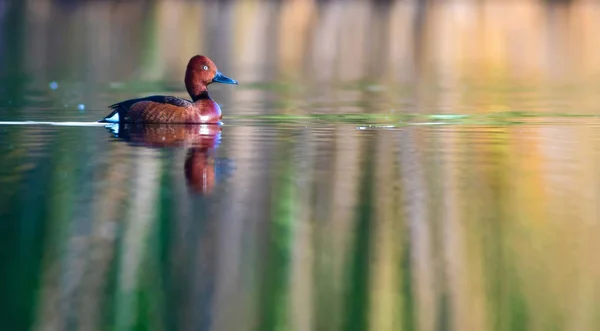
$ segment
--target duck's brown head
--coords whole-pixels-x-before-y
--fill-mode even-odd
[[[206,95],[207,97],[207,86],[214,82],[228,84],[238,84],[238,82],[221,74],[212,60],[205,56],[201,55],[196,55],[190,59],[186,69],[185,82],[186,88],[192,99],[195,101]]]

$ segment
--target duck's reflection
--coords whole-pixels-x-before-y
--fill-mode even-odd
[[[229,176],[233,171],[233,160],[215,157],[215,151],[220,143],[221,133],[221,126],[212,124],[196,125],[162,124],[134,124],[124,123],[107,125],[108,129],[117,137],[131,143],[135,146],[152,147],[157,148],[184,147],[188,148],[185,161],[184,170],[187,186],[191,192],[201,194],[208,194],[212,192],[221,180]]]

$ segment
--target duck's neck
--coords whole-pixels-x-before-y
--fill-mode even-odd
[[[185,77],[185,85],[188,92],[193,101],[201,100],[203,99],[210,98],[208,94],[207,85],[205,84],[195,76],[188,70]]]
[[[195,102],[199,100],[211,99],[209,95],[208,91],[205,87],[203,90],[201,90],[194,94],[190,93],[190,95],[193,101]]]

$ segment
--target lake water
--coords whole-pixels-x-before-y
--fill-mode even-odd
[[[3,330],[474,330],[597,330],[600,326],[600,263],[594,252],[600,248],[600,50],[600,7],[590,3],[546,4],[535,2],[477,5],[461,2],[427,6],[399,1],[359,2],[325,1],[138,2],[82,1],[0,1],[0,222],[0,322]],[[93,123],[108,113],[108,105],[127,99],[156,94],[184,96],[183,74],[187,60],[197,52],[211,56],[224,74],[240,81],[240,86],[210,86],[211,95],[223,107],[223,126],[168,125],[107,127]]]

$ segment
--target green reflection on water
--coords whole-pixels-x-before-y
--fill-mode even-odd
[[[369,296],[370,269],[363,267],[369,264],[371,243],[370,240],[372,235],[370,230],[376,221],[374,215],[373,202],[375,198],[374,193],[374,159],[373,146],[367,140],[364,144],[362,154],[364,158],[362,167],[363,171],[359,180],[359,193],[358,203],[356,207],[356,215],[355,226],[353,230],[354,239],[350,249],[350,257],[348,263],[348,267],[345,294],[345,314],[343,330],[364,330],[368,328]]]
[[[256,330],[289,330],[289,297],[290,287],[294,285],[290,283],[290,263],[292,251],[291,246],[293,235],[292,228],[297,212],[296,207],[297,191],[295,182],[296,178],[294,156],[291,152],[294,148],[293,144],[284,138],[275,147],[281,158],[273,175],[273,190],[278,193],[273,198],[271,216],[267,226],[266,233],[267,237],[264,250],[264,265],[263,273],[259,276],[260,292],[258,299],[259,319]]]

